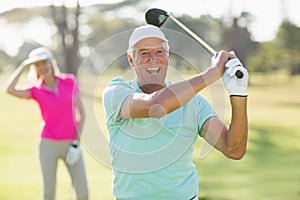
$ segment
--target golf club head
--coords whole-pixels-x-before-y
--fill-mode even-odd
[[[155,25],[153,26],[161,27],[167,19],[169,15],[168,14],[166,11],[156,8],[150,8],[152,9],[148,9],[145,14],[145,18],[147,23],[150,24]]]

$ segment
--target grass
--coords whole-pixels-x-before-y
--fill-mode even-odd
[[[300,149],[299,121],[300,117],[300,77],[289,79],[281,76],[276,79],[268,76],[265,83],[261,76],[251,76],[249,92],[249,140],[247,154],[242,160],[237,161],[229,160],[215,150],[203,159],[199,158],[200,148],[203,142],[200,138],[197,142],[194,158],[199,174],[199,198],[203,200],[235,200],[239,199],[246,200],[293,200],[300,199],[300,159],[299,155]],[[4,85],[8,77],[7,74],[0,74],[0,97],[1,113],[0,122],[1,126],[0,143],[0,154],[1,158],[0,173],[0,199],[11,200],[20,199],[29,200],[42,199],[42,183],[37,154],[39,135],[40,114],[36,103],[32,101],[22,100],[9,96],[4,91]],[[86,78],[79,77],[79,81],[84,89],[84,102],[87,109],[88,118],[85,128],[89,136],[85,138],[85,145],[83,149],[85,160],[91,200],[98,199],[109,200],[113,199],[111,188],[112,173],[109,164],[105,126],[104,125],[104,115],[100,95],[96,95],[95,102],[90,100],[93,93],[100,94],[108,80],[112,77],[124,73],[106,70],[101,76],[97,75]],[[69,176],[63,164],[59,163],[57,178],[57,200],[71,199],[71,184]],[[228,113],[225,113],[226,120],[228,122]],[[226,101],[227,110],[229,109],[228,101]],[[131,77],[130,73],[126,73],[127,77]]]

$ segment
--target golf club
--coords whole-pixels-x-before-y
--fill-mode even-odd
[[[169,18],[194,38],[198,43],[204,47],[207,51],[213,55],[217,54],[216,53],[216,51],[198,36],[194,33],[188,28],[174,17],[165,11],[157,8],[151,8],[146,11],[145,16],[146,22],[155,26],[160,27],[164,24],[167,19],[168,18]],[[239,69],[235,74],[239,79],[243,78],[243,71],[242,73]]]

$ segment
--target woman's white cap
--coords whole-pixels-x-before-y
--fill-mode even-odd
[[[163,32],[157,27],[153,25],[148,25],[150,24],[146,25],[145,25],[137,27],[132,33],[129,39],[129,45],[128,49],[132,49],[136,43],[137,43],[141,40],[147,38],[153,37],[158,38],[166,42],[168,42],[168,41],[165,36]]]
[[[52,53],[46,48],[45,47],[41,47],[36,49],[35,49],[30,52],[28,57],[29,58],[25,60],[26,64],[30,64],[35,62],[48,59],[50,60],[54,58]]]

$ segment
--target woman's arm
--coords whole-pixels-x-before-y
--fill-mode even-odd
[[[26,63],[22,62],[20,65],[13,73],[10,77],[7,83],[7,90],[6,88],[7,93],[8,93],[14,96],[21,98],[30,98],[30,92],[27,90],[21,89],[17,89],[16,86],[22,73],[28,66]]]
[[[80,140],[80,136],[82,132],[83,126],[85,119],[85,112],[81,98],[81,95],[79,94],[77,95],[76,96],[76,100],[75,98],[76,104],[75,108],[76,110],[76,115],[77,131],[76,138],[74,139]]]

